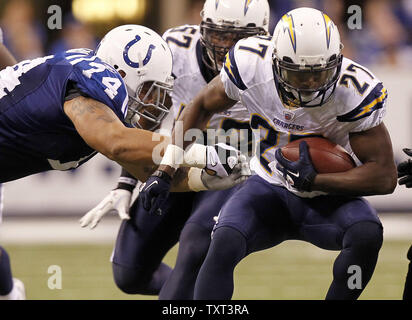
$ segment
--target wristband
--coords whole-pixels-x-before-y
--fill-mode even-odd
[[[183,160],[184,150],[176,145],[170,144],[167,147],[163,157],[160,163],[160,165],[166,165],[171,167],[177,170],[183,162]]]
[[[126,190],[130,192],[133,192],[135,188],[135,187],[136,186],[125,183],[118,183],[117,187],[113,190],[119,190],[117,189]]]
[[[201,177],[202,173],[202,169],[191,167],[188,173],[188,185],[189,189],[196,192],[201,191],[208,190],[208,188],[206,187],[202,181]]]
[[[206,156],[207,146],[195,143],[190,146],[186,150],[184,154],[184,161],[183,166],[200,168],[201,169],[205,168],[206,164]]]
[[[136,179],[122,176],[118,179],[118,183],[116,188],[115,189],[115,190],[118,189],[126,190],[130,192],[134,192],[133,191],[136,186],[138,181]]]
[[[194,167],[202,169],[206,166],[207,157],[206,156],[207,146],[201,144],[193,143],[185,151],[181,148],[175,145],[171,144],[167,146],[165,153],[160,164],[163,165],[167,165],[174,168],[176,171],[180,166],[189,167]]]
[[[129,177],[121,176],[120,178],[119,176],[118,183],[129,184],[129,185],[136,186],[138,181],[137,179]]]

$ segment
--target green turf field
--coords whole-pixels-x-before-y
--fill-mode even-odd
[[[121,293],[113,283],[109,259],[112,249],[111,245],[4,245],[10,254],[14,275],[25,282],[27,299],[158,299],[154,296],[132,296]],[[234,299],[323,299],[332,278],[332,263],[339,252],[324,251],[306,243],[295,241],[289,241],[269,250],[253,254],[242,261],[235,271],[235,288]],[[410,245],[410,241],[385,241],[380,256],[374,276],[360,299],[400,299],[402,295],[403,283],[407,268],[406,252]],[[57,265],[61,267],[62,273],[62,289],[50,290],[47,285],[50,276],[47,272],[49,265]],[[175,246],[167,256],[165,260],[169,265],[173,265],[177,250]]]

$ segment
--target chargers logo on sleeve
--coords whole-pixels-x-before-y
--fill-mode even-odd
[[[340,122],[352,122],[369,116],[375,111],[384,107],[385,102],[387,98],[387,91],[380,82],[371,92],[362,102],[362,103],[353,110],[343,115],[338,116],[337,119]]]
[[[235,61],[233,47],[226,55],[224,66],[226,73],[230,79],[238,88],[242,90],[246,90],[247,88],[246,86],[242,80],[239,73],[238,68]]]

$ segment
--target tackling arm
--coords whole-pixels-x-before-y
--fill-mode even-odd
[[[381,124],[373,128],[363,132],[351,133],[349,138],[352,149],[358,158],[364,164],[346,172],[331,174],[318,174],[315,178],[312,190],[316,190],[349,195],[360,196],[383,194],[389,194],[393,192],[396,186],[397,180],[397,172],[394,160],[390,136],[385,126],[382,122]]]
[[[145,181],[155,167],[152,156],[154,147],[160,144],[168,145],[167,137],[163,136],[144,130],[133,128],[127,128],[123,124],[109,107],[91,98],[77,97],[64,103],[64,111],[73,123],[77,131],[89,146],[101,153],[110,159],[117,162],[131,174],[141,181]]]
[[[89,146],[101,153],[110,159],[117,162],[128,172],[140,181],[146,181],[149,176],[155,171],[156,167],[155,160],[158,164],[162,156],[164,148],[169,144],[171,138],[148,131],[134,128],[129,128],[125,127],[110,108],[103,104],[93,99],[80,96],[68,101],[64,105],[64,110],[67,116],[70,118],[79,134]],[[199,179],[208,178],[202,170],[195,168],[192,171],[188,168],[181,168],[172,185],[171,191],[180,192],[193,191],[189,181],[189,171],[192,177]],[[226,179],[230,183],[229,179],[240,179],[244,171],[239,172]],[[220,188],[215,186],[207,179],[207,186],[215,189]],[[153,152],[156,147],[160,152]]]

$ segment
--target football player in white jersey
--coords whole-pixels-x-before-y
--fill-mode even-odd
[[[183,121],[183,133],[190,128],[203,128],[211,114],[228,109],[238,101],[243,102],[250,114],[250,123],[260,144],[260,150],[252,161],[257,174],[248,179],[227,201],[220,212],[206,259],[200,270],[195,287],[195,299],[230,299],[233,292],[233,270],[244,257],[253,252],[272,247],[288,239],[299,239],[328,250],[341,250],[333,266],[333,281],[326,296],[327,299],[357,299],[372,276],[382,242],[382,225],[375,211],[362,196],[392,193],[396,185],[396,171],[390,138],[383,122],[387,93],[382,83],[366,68],[342,56],[340,37],[337,27],[325,13],[311,8],[299,8],[286,13],[279,22],[272,38],[254,37],[239,41],[228,53],[221,73],[185,108],[179,119]],[[286,161],[279,149],[290,141],[311,134],[320,135],[341,145],[356,158],[358,166],[344,173],[318,174],[313,168],[306,143],[300,143],[300,159],[295,162]],[[357,265],[362,273],[362,284],[354,288],[348,285],[349,267]],[[158,168],[173,174],[174,168],[164,163]],[[156,195],[144,193],[140,197],[153,201]],[[169,145],[168,147],[178,153],[178,146]],[[157,192],[161,194],[166,190],[159,188]]]
[[[115,282],[121,290],[128,293],[159,294],[159,299],[192,299],[196,276],[207,251],[210,241],[210,236],[214,223],[213,217],[217,215],[222,205],[237,187],[224,190],[199,192],[195,194],[171,194],[169,201],[170,210],[161,217],[151,217],[135,201],[130,210],[131,220],[122,223],[112,259]],[[267,0],[258,0],[248,1],[240,5],[238,0],[206,0],[202,13],[202,21],[201,25],[185,25],[167,30],[163,37],[173,52],[173,75],[175,76],[174,89],[171,95],[173,103],[172,109],[174,118],[178,117],[184,108],[196,95],[204,87],[218,74],[223,65],[225,54],[238,40],[254,35],[268,35],[269,7]],[[226,111],[215,115],[209,120],[206,128],[215,132],[222,129],[227,133],[234,129],[239,135],[240,144],[239,149],[246,154],[252,138],[247,111],[239,102]],[[114,209],[125,214],[129,208],[131,193],[137,181],[124,171],[117,189],[97,207],[103,208],[102,214]],[[169,267],[161,262],[168,250],[175,245],[179,239],[179,252],[175,267],[172,273]],[[121,201],[114,200],[117,194],[124,194]],[[209,143],[215,143],[213,138],[209,136]],[[97,212],[92,210],[89,219]],[[205,190],[201,185],[197,191]]]
[[[9,258],[8,254],[3,247],[0,246],[0,300],[21,300],[25,299],[25,292],[24,285],[19,279],[11,277],[12,275]],[[0,30],[0,70],[12,65],[16,64],[16,60],[4,45],[3,42],[3,35],[1,27]],[[0,225],[2,220],[3,202],[3,187],[0,183]]]

